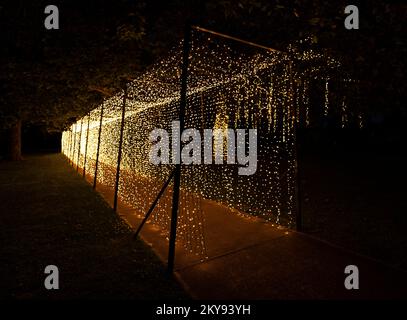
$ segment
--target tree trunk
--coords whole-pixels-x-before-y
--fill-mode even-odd
[[[22,160],[21,149],[21,120],[18,120],[9,130],[9,149],[8,156],[9,160],[16,161]]]

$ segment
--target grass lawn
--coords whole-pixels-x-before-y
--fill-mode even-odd
[[[38,298],[69,299],[99,298],[164,299],[188,299],[187,295],[174,280],[165,276],[165,267],[143,242],[133,240],[130,228],[113,211],[106,203],[68,164],[64,157],[59,154],[28,156],[21,162],[0,162],[0,249],[0,298],[17,298],[21,299]],[[47,265],[55,265],[59,268],[60,290],[46,290],[44,286],[44,270]]]

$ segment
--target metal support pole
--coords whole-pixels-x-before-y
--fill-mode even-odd
[[[294,154],[294,162],[295,170],[294,168],[295,182],[295,187],[294,187],[296,206],[296,217],[295,226],[297,231],[301,232],[303,229],[303,221],[301,203],[301,180],[299,164],[299,142],[298,144],[299,134],[300,122],[297,116],[297,110],[293,104],[291,112],[291,117],[294,117],[294,146],[293,150]],[[293,97],[294,93],[293,68],[294,57],[290,56],[291,60],[289,62],[289,70],[290,86],[291,94]]]
[[[299,138],[300,122],[297,117],[298,113],[294,105],[294,112],[293,110],[295,122],[294,123],[294,143],[295,175],[295,188],[296,210],[296,230],[300,232],[303,230],[303,222],[301,202],[301,180],[299,158]],[[293,74],[293,64],[294,58],[292,57],[289,65],[290,71],[290,78],[291,90],[294,90],[293,85],[294,87]],[[296,66],[298,69],[298,64]]]
[[[72,127],[69,131],[69,144],[67,149],[66,150],[65,154],[69,160],[69,156],[72,146]]]
[[[204,28],[197,26],[192,26],[192,28],[198,30],[198,31],[207,33],[211,34],[231,40],[239,42],[250,46],[259,48],[264,49],[271,52],[281,52],[281,51],[268,47],[255,43],[248,41],[235,37],[231,36],[218,32],[214,31]]]
[[[96,187],[97,181],[98,163],[99,159],[99,155],[101,139],[102,126],[103,120],[104,105],[102,102],[101,108],[100,119],[98,136],[98,140],[96,156],[95,171],[94,175],[93,188],[94,190]]]
[[[166,182],[165,182],[156,198],[152,204],[150,208],[146,214],[140,225],[134,235],[135,240],[138,236],[142,228],[146,222],[153,211],[159,200],[168,186],[173,177],[175,173],[175,170],[173,170],[170,175]]]
[[[172,211],[170,233],[169,246],[168,261],[167,270],[169,274],[173,274],[175,256],[176,234],[179,203],[180,191],[181,169],[181,164],[176,164],[174,180],[173,200],[172,207]],[[180,132],[182,132],[184,128],[187,88],[188,73],[189,55],[191,43],[191,26],[186,23],[184,33],[183,54],[182,71],[181,80],[180,103],[180,112],[179,116],[180,126]]]
[[[70,155],[71,155],[73,140],[73,124],[71,127],[69,141],[69,147],[66,153],[67,154],[65,154],[69,161],[70,164],[71,162]]]
[[[78,149],[77,164],[76,170],[78,173],[79,165],[80,156],[81,146],[82,133],[83,125],[83,117],[81,120],[81,127],[79,135]]]
[[[83,177],[85,177],[86,169],[87,154],[88,144],[89,133],[90,119],[90,113],[88,113],[88,119],[87,128],[87,132],[85,146],[85,151],[84,162],[83,173]]]
[[[76,146],[76,134],[77,124],[75,121],[74,127],[74,131],[73,136],[74,142],[72,152],[71,159],[71,163],[73,167],[74,165],[75,150]]]
[[[113,208],[115,212],[117,211],[118,193],[119,186],[120,172],[120,166],[122,154],[123,134],[125,122],[125,113],[127,94],[127,83],[124,88],[123,102],[122,107],[122,111],[121,126],[119,144],[118,157],[117,164],[116,177],[114,193],[114,201]]]
[[[296,186],[295,190],[296,192],[296,230],[300,232],[304,231],[303,230],[303,223],[301,196],[301,176],[300,172],[299,153],[299,145],[298,140],[299,134],[299,123],[295,123],[295,168],[296,182],[295,180]]]

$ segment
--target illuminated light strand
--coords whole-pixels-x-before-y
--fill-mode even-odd
[[[205,214],[201,203],[207,199],[216,201],[238,212],[261,216],[273,223],[293,227],[295,204],[294,194],[295,178],[295,127],[303,116],[306,127],[313,125],[310,109],[311,83],[326,79],[326,70],[336,70],[340,65],[338,61],[312,50],[293,54],[294,59],[278,52],[244,53],[220,40],[201,33],[193,32],[187,95],[186,126],[199,129],[210,128],[255,128],[259,129],[258,168],[254,176],[237,176],[237,165],[202,165],[184,166],[181,179],[180,213],[178,227],[178,240],[186,250],[205,259],[207,253],[205,238]],[[150,145],[148,135],[154,128],[163,128],[170,132],[171,121],[178,119],[181,54],[182,41],[166,58],[155,64],[129,85],[122,151],[122,162],[118,196],[134,210],[140,218],[147,212],[155,196],[172,169],[172,165],[153,166],[148,159]],[[104,107],[97,182],[113,189],[120,131],[121,105],[123,96],[122,92],[104,101]],[[171,183],[154,210],[149,223],[156,226],[164,236],[168,237],[171,211],[172,187]],[[78,154],[82,165],[84,154],[84,139],[86,134],[80,137],[78,124],[81,118],[62,137],[63,153],[76,164]],[[90,112],[89,131],[86,170],[89,176],[94,176],[101,106]],[[329,86],[325,85],[323,114],[327,115],[335,105],[327,100]],[[339,111],[348,119],[348,108],[343,108]],[[302,66],[299,72],[298,64],[306,63],[307,67]],[[228,152],[223,144],[223,153]]]
[[[326,116],[328,116],[329,106],[329,78],[327,78],[325,82],[325,97],[324,114]]]

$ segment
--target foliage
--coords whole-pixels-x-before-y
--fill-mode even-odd
[[[266,1],[262,0],[183,1],[177,0],[166,1],[94,0],[83,2],[61,0],[55,2],[60,12],[60,30],[46,30],[43,26],[45,1],[27,1],[13,2],[0,7],[0,16],[3,44],[1,49],[0,84],[0,127],[19,117],[26,121],[45,124],[50,128],[61,129],[93,108],[102,98],[101,94],[90,88],[98,87],[114,92],[120,88],[120,77],[134,77],[177,42],[182,36],[183,25],[187,18],[203,26],[283,50],[295,40],[311,36],[315,44],[343,56],[347,67],[354,76],[364,81],[372,108],[386,114],[405,114],[406,110],[402,103],[406,90],[403,77],[405,66],[404,57],[406,53],[404,19],[407,9],[406,5],[388,4],[384,0],[363,5],[355,2],[360,11],[360,30],[346,30],[343,25],[347,1],[297,0],[288,2],[283,0]]]

